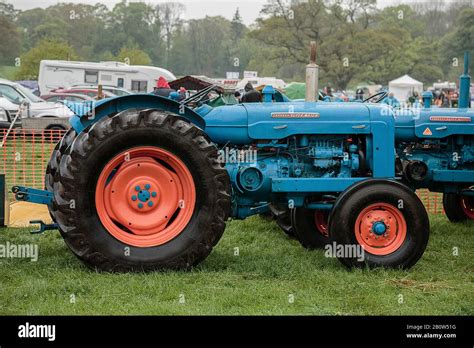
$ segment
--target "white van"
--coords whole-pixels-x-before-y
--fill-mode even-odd
[[[76,85],[96,85],[100,84],[122,88],[135,93],[149,93],[153,91],[157,81],[161,76],[170,81],[177,79],[171,72],[165,69],[149,66],[135,66],[117,62],[102,62],[98,63],[92,62],[65,61],[53,60],[42,60],[40,64],[39,81],[40,94],[46,94],[57,88],[69,88]]]
[[[239,81],[236,86],[236,90],[241,92],[244,91],[245,86],[247,83],[251,83],[254,88],[264,85],[270,85],[277,89],[283,89],[286,85],[285,81],[281,79],[278,79],[274,77],[253,77],[249,78],[245,78]]]

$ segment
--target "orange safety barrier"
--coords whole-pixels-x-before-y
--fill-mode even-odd
[[[6,174],[7,191],[14,185],[27,186],[40,189],[44,189],[44,176],[47,164],[50,158],[51,153],[57,143],[65,133],[65,130],[16,129],[13,129],[5,141],[3,148],[1,148],[3,164],[0,165],[0,171]],[[442,203],[442,194],[430,192],[427,190],[419,190],[417,193],[424,204],[429,213],[436,214],[444,214]],[[0,130],[1,140],[6,136],[7,129]],[[14,197],[10,194],[10,198]]]
[[[20,185],[32,187],[40,189],[44,189],[44,176],[47,164],[50,158],[51,153],[57,143],[65,133],[65,130],[20,129],[13,129],[5,140],[2,148],[0,149],[3,163],[0,166],[0,171],[5,173],[7,190],[16,185]],[[1,139],[4,139],[7,133],[7,129],[1,129],[0,132]]]

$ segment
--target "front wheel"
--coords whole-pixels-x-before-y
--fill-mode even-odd
[[[280,204],[270,204],[270,210],[272,214],[275,221],[280,228],[287,236],[291,238],[295,238],[295,233],[291,221],[291,210],[287,207]]]
[[[328,235],[328,221],[329,211],[317,210],[313,210],[301,207],[291,210],[291,220],[294,232],[297,239],[303,247],[309,249],[324,248],[329,242]]]
[[[474,220],[474,197],[470,196],[463,196],[455,194],[443,194],[443,207],[446,215],[451,222],[460,222],[470,220]]]
[[[217,160],[217,150],[204,133],[193,125],[177,117],[156,110],[138,111],[130,110],[99,121],[78,135],[66,154],[61,157],[59,168],[59,180],[54,182],[54,192],[55,218],[61,229],[66,243],[77,257],[89,266],[102,271],[133,271],[171,269],[188,269],[206,258],[223,233],[230,208],[229,179],[226,171]]]
[[[409,188],[399,183],[391,181],[374,179],[365,181],[354,185],[341,195],[331,213],[329,220],[329,231],[334,255],[345,265],[349,267],[365,267],[410,268],[420,259],[428,243],[430,226],[427,213],[421,201]]]

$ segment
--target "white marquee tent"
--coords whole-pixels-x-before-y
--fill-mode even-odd
[[[389,92],[394,94],[395,97],[401,102],[406,102],[411,95],[416,91],[420,96],[423,91],[423,83],[414,79],[408,75],[404,75],[389,82]]]

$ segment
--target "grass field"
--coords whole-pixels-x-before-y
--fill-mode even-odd
[[[56,231],[40,236],[32,236],[24,229],[6,229],[0,231],[0,244],[13,243],[17,244],[36,243],[40,246],[38,262],[22,259],[0,259],[0,314],[6,315],[101,314],[105,315],[124,314],[167,315],[178,314],[191,315],[266,314],[367,315],[371,314],[442,315],[474,315],[474,264],[472,260],[474,249],[474,222],[454,226],[441,216],[431,216],[432,233],[429,245],[422,259],[410,271],[390,270],[363,270],[347,271],[337,260],[324,257],[323,251],[305,251],[296,241],[288,239],[274,224],[255,217],[242,221],[230,221],[222,239],[208,259],[192,272],[173,272],[142,274],[98,274],[84,267],[69,251]],[[458,248],[459,256],[453,255],[453,248]],[[235,248],[239,249],[238,257]]]

